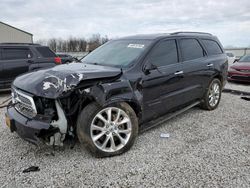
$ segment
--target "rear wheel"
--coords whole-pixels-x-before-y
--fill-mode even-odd
[[[208,110],[212,110],[216,109],[219,103],[221,98],[222,86],[221,81],[218,79],[213,79],[209,85],[209,86],[203,98],[203,101],[201,105],[202,108]]]
[[[95,103],[91,103],[83,109],[78,119],[77,126],[77,134],[80,142],[84,144],[95,156],[100,157],[104,157],[117,155],[125,152],[130,149],[133,144],[138,133],[138,123],[136,115],[132,108],[126,103],[122,103],[114,104],[105,107],[101,107]]]

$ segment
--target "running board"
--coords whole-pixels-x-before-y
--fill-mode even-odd
[[[200,104],[200,101],[198,101],[194,103],[184,108],[183,108],[180,110],[173,112],[167,114],[149,122],[145,123],[140,126],[140,130],[139,130],[141,133],[146,131],[152,128],[164,123],[170,119],[186,111],[199,104]]]

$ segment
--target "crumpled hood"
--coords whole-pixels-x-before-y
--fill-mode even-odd
[[[87,64],[81,63],[72,63],[70,64],[66,64],[53,67],[53,68],[41,70],[25,74],[20,76],[15,79],[13,83],[14,87],[18,88],[38,96],[55,99],[55,98],[60,97],[64,93],[71,90],[81,82],[84,82],[84,80],[98,79],[107,78],[111,78],[120,75],[122,71],[118,68],[104,66]]]

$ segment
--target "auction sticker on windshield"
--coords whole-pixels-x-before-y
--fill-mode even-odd
[[[144,45],[142,44],[130,44],[126,47],[131,48],[144,48]]]

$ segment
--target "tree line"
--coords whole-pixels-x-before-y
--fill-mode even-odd
[[[79,52],[92,51],[101,45],[107,42],[110,39],[106,36],[102,36],[99,34],[93,34],[90,38],[86,39],[85,38],[81,38],[71,37],[67,39],[56,38],[52,38],[47,40],[44,40],[42,39],[35,42],[42,45],[48,46],[55,52]]]

